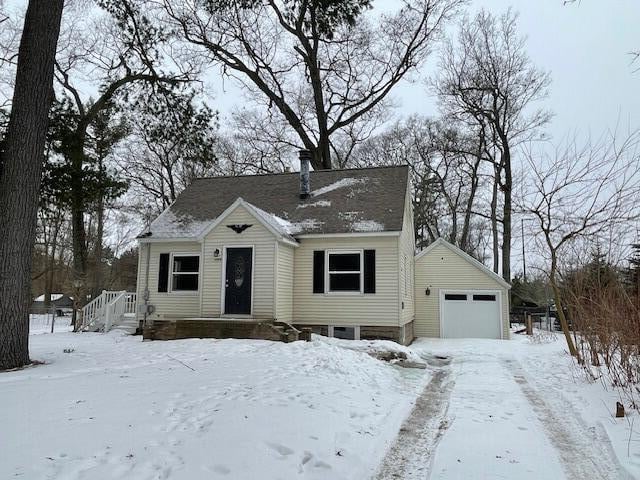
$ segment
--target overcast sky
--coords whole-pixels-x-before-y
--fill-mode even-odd
[[[618,127],[626,130],[640,127],[640,62],[634,65],[630,53],[635,49],[640,50],[640,0],[586,0],[570,5],[563,5],[563,0],[474,0],[469,8],[471,12],[483,7],[496,15],[511,7],[520,14],[519,31],[528,38],[527,49],[534,63],[539,67],[552,73],[551,93],[545,105],[556,114],[547,132],[557,141],[568,135],[600,137],[606,130]],[[419,113],[426,115],[436,115],[436,104],[421,82],[417,81],[412,84],[405,82],[393,93],[399,104],[396,115]],[[242,106],[241,92],[227,81],[223,90],[221,83],[212,78],[215,95],[213,103],[223,116]],[[422,73],[422,77],[435,74],[436,60],[434,56]],[[376,0],[373,5],[392,6],[395,0]]]

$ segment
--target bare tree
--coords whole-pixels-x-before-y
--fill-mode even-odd
[[[391,14],[371,15],[363,10],[370,2],[366,0],[330,1],[304,1],[272,0],[256,2],[238,0],[226,2],[174,2],[167,0],[154,0],[154,4],[161,4],[168,20],[180,33],[195,55],[203,55],[222,68],[222,72],[239,80],[253,100],[278,113],[295,133],[301,145],[313,153],[312,165],[316,169],[332,168],[331,151],[333,138],[356,122],[376,117],[388,105],[390,91],[404,78],[424,63],[443,26],[464,0],[403,0],[401,7]]]
[[[473,231],[483,219],[478,216],[477,196],[479,189],[485,182],[480,171],[485,137],[481,132],[466,131],[464,125],[442,120],[433,120],[417,116],[411,116],[365,142],[354,150],[347,166],[396,165],[409,164],[412,173],[413,201],[418,246],[427,245],[439,237],[443,237],[474,255],[479,245]]]
[[[560,322],[571,354],[575,356],[579,355],[570,333],[564,310],[564,303],[561,290],[560,271],[562,258],[577,241],[587,242],[593,247],[612,230],[622,225],[629,225],[640,217],[636,206],[640,197],[640,176],[638,172],[638,148],[640,138],[636,133],[620,143],[615,137],[605,138],[598,143],[580,147],[571,142],[556,149],[553,155],[537,154],[527,149],[525,156],[530,175],[523,189],[521,204],[523,213],[533,218],[536,226],[534,231],[540,251],[549,262],[548,274]]]
[[[4,231],[0,238],[0,331],[0,370],[19,367],[29,363],[28,343],[32,250],[35,238],[38,198],[49,109],[52,99],[53,66],[64,0],[30,0],[27,10],[19,48],[16,78],[11,111],[6,136],[0,149],[0,223]]]
[[[64,158],[68,172],[68,199],[72,220],[74,263],[74,276],[82,286],[76,296],[85,299],[89,253],[85,217],[92,199],[87,196],[87,168],[90,158],[88,148],[98,123],[118,122],[118,104],[124,99],[132,104],[137,97],[167,90],[190,80],[198,71],[194,63],[178,65],[170,61],[164,29],[152,25],[143,8],[132,0],[99,0],[102,10],[92,8],[89,15],[84,11],[72,11],[65,19],[60,48],[56,59],[55,78],[62,92],[67,118],[66,130],[60,138],[57,150]],[[97,94],[86,95],[86,85],[91,81],[97,89]],[[177,72],[166,71],[164,65],[169,64],[176,65]],[[108,112],[110,118],[103,118]],[[182,65],[186,70],[180,71]]]
[[[498,17],[482,10],[473,19],[465,18],[461,22],[457,40],[447,42],[441,56],[441,72],[434,85],[440,100],[443,115],[449,115],[469,123],[474,122],[483,127],[487,136],[485,152],[487,159],[493,163],[495,180],[491,212],[494,234],[494,265],[498,256],[498,223],[502,224],[502,277],[509,282],[511,275],[512,201],[513,191],[513,159],[516,147],[523,142],[532,139],[550,119],[550,113],[541,109],[536,110],[532,104],[546,96],[550,80],[549,74],[536,68],[526,54],[525,39],[517,33],[517,16],[510,10]],[[501,214],[497,211],[501,203]]]

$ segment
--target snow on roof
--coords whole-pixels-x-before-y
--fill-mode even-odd
[[[384,231],[384,224],[372,219],[362,219],[363,211],[346,211],[344,212],[339,212],[338,215],[340,218],[350,222],[350,231],[355,233],[376,232]]]
[[[299,179],[297,175],[289,173],[266,175],[203,178],[195,180],[139,237],[141,242],[170,239],[199,241],[229,213],[229,208],[239,199],[250,205],[254,215],[276,235],[335,234],[377,231],[383,226],[382,231],[396,232],[402,230],[408,181],[408,166],[340,170],[325,170],[313,172],[311,183],[316,188],[308,199],[299,199]],[[259,207],[265,214],[256,213],[254,206]]]
[[[197,237],[211,224],[211,220],[196,220],[188,214],[184,214],[178,217],[169,207],[152,222],[148,230],[152,232],[154,238]]]
[[[291,224],[291,234],[295,234],[303,232],[311,232],[315,230],[319,230],[324,224],[324,222],[318,220],[313,218],[309,218],[301,221],[295,222]]]
[[[245,202],[249,206],[254,209],[255,213],[266,223],[273,228],[273,229],[284,237],[288,238],[293,241],[295,240],[291,236],[291,223],[287,220],[280,217],[274,214],[269,213],[252,204]]]
[[[55,301],[61,299],[64,295],[65,294],[59,293],[52,293],[51,296],[51,301]],[[44,302],[45,300],[45,296],[44,294],[35,298],[35,301],[38,302]]]
[[[384,231],[384,225],[374,220],[359,220],[352,223],[352,230],[355,232],[379,232]]]
[[[319,200],[315,202],[299,204],[296,208],[319,207],[330,207],[331,205],[331,201],[327,200]]]
[[[355,185],[361,183],[365,183],[368,181],[368,177],[356,178],[350,177],[346,177],[326,186],[320,188],[311,192],[311,196],[313,197],[325,194],[334,190],[346,187]]]

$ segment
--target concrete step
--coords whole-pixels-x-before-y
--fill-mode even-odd
[[[132,325],[120,324],[113,327],[112,326],[112,330],[122,331],[131,334],[135,334],[137,327],[137,325],[131,326]]]

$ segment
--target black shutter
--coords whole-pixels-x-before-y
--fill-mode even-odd
[[[325,271],[325,252],[322,250],[318,251],[313,251],[313,293],[316,294],[316,293],[323,294],[325,293],[324,283]]]
[[[161,253],[159,260],[158,286],[158,292],[167,292],[168,288],[169,264],[170,254],[166,253]]]
[[[376,274],[375,269],[375,250],[364,250],[364,293],[375,293],[375,278]]]

